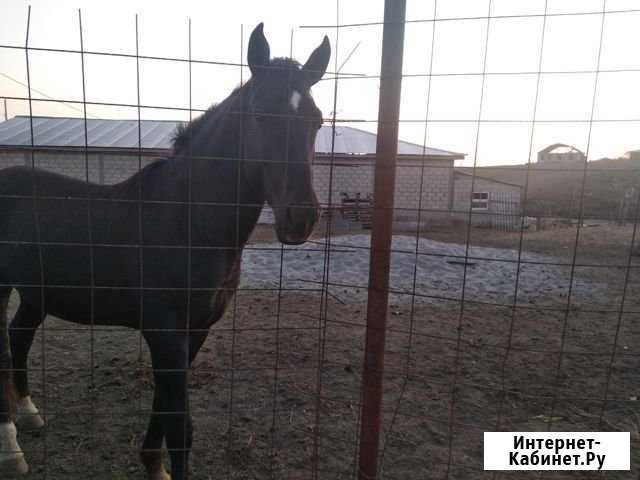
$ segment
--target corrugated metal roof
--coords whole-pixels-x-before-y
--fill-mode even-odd
[[[39,147],[85,147],[84,118],[44,117],[33,117],[33,122],[34,146]],[[138,120],[87,119],[87,135],[89,147],[115,149],[120,148],[133,149],[138,147]],[[365,155],[374,154],[376,149],[376,134],[346,126],[336,126],[334,152],[338,154]],[[141,144],[143,149],[170,149],[172,137],[176,127],[182,122],[158,120],[141,120]],[[28,116],[17,116],[0,124],[0,146],[9,147],[31,147],[30,121]],[[319,132],[316,141],[316,153],[330,153],[332,149],[332,127],[324,125]],[[423,146],[400,140],[397,152],[401,155],[423,155]],[[453,159],[463,158],[465,154],[427,147],[425,152],[426,156],[449,157]]]

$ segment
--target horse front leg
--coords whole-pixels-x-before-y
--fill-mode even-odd
[[[13,421],[14,405],[14,397],[12,373],[12,359],[10,347],[7,320],[7,313],[9,298],[12,289],[4,289],[0,293],[0,477],[4,478],[27,473],[28,467],[21,449],[17,441],[17,431]]]
[[[170,480],[170,477],[163,464],[162,459],[162,444],[164,440],[164,431],[162,423],[162,419],[159,413],[162,409],[160,404],[161,398],[157,385],[154,391],[152,412],[147,430],[140,454],[141,461],[144,465],[150,480]]]
[[[150,480],[170,480],[170,476],[165,469],[162,460],[162,444],[164,440],[164,432],[161,415],[152,413],[147,430],[140,455]],[[202,331],[190,332],[189,341],[189,366],[190,366],[208,335],[208,330]],[[154,390],[153,412],[157,412],[161,411],[161,406],[160,402],[162,397],[158,392],[158,388]]]
[[[185,480],[188,475],[188,460],[192,442],[192,424],[190,416],[187,387],[188,357],[189,342],[187,336],[174,332],[156,332],[146,336],[151,353],[155,384],[154,409],[150,423],[151,437],[146,446],[157,447],[158,437],[161,441],[163,432],[171,461],[171,480]],[[157,468],[148,473],[156,475],[152,480],[165,479],[163,468]],[[158,457],[152,457],[153,465],[158,465]]]

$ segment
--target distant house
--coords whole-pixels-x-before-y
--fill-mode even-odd
[[[627,151],[624,156],[626,158],[633,161],[640,161],[640,150],[630,150],[632,151]]]
[[[133,175],[139,168],[139,157],[143,165],[171,154],[171,137],[179,122],[173,121],[144,120],[140,122],[140,133],[137,120],[109,120],[87,119],[89,179],[94,182],[108,184],[119,182]],[[344,202],[359,198],[365,201],[372,196],[376,138],[376,134],[346,126],[336,126],[334,138],[332,126],[323,126],[317,135],[314,171],[314,186],[320,202],[326,210],[340,211]],[[31,165],[32,152],[36,166],[84,179],[86,175],[85,158],[85,127],[83,118],[33,117],[33,147],[31,140],[30,117],[18,116],[0,124],[0,168],[12,165]],[[396,222],[415,221],[419,207],[424,211],[421,218],[425,221],[448,218],[453,202],[454,177],[453,173],[454,161],[465,158],[463,154],[400,141],[398,147],[398,165],[396,179]],[[271,222],[267,208],[261,221]],[[138,149],[138,136],[142,143]]]
[[[570,166],[583,165],[586,160],[586,155],[580,150],[570,145],[559,143],[551,145],[538,152],[537,161],[539,165],[551,164],[554,166],[560,166],[565,165]]]

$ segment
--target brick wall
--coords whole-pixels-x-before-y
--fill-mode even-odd
[[[134,155],[118,155],[89,153],[88,160],[89,180],[96,183],[113,184],[127,179],[138,171],[138,157]],[[84,154],[36,152],[34,158],[36,167],[81,179],[85,179],[87,170]],[[15,165],[31,166],[31,153],[0,153],[0,169]],[[156,159],[151,157],[142,157],[142,167]]]
[[[423,164],[412,161],[399,160],[396,172],[395,205],[394,220],[399,221],[411,221],[417,219],[419,207],[423,210],[422,219],[428,219],[440,218],[449,210],[451,202],[452,176],[452,161],[430,160]],[[363,199],[373,193],[374,170],[373,163],[364,161],[350,163],[335,161],[333,168],[325,163],[318,163],[314,168],[314,186],[320,203],[324,206],[329,205],[329,187],[331,183],[331,203],[335,206],[339,206],[341,201],[343,192],[353,196],[358,192]],[[420,204],[420,194],[421,176],[422,178],[422,201]]]

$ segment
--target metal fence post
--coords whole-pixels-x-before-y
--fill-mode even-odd
[[[382,398],[382,386],[384,359],[386,322],[388,303],[389,275],[391,249],[398,129],[403,57],[404,29],[406,0],[385,0],[378,121],[374,190],[374,212],[373,210],[367,314],[366,342],[361,391],[362,400],[359,463],[359,480],[377,479],[377,469]]]

